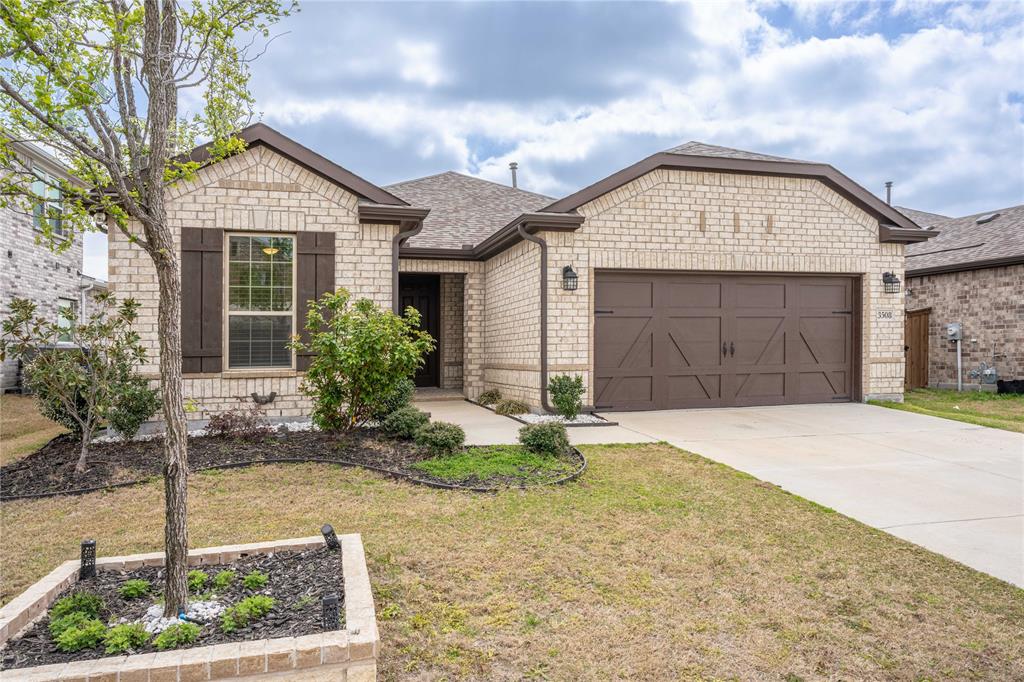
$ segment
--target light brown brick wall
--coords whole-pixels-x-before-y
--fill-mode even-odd
[[[441,318],[440,322],[441,368],[441,387],[447,389],[461,389],[463,385],[464,325],[463,319],[464,301],[464,278],[462,274],[447,273],[440,275],[440,304]]]
[[[1024,379],[1024,264],[1004,267],[908,278],[906,310],[932,309],[929,318],[929,385],[956,384],[956,345],[946,340],[946,323],[961,322],[963,327],[962,357],[965,384],[978,383],[967,374],[982,362],[995,366],[1001,379]]]
[[[168,219],[177,246],[182,226],[245,231],[294,233],[300,231],[335,232],[336,286],[348,288],[354,297],[369,297],[379,305],[391,308],[391,240],[397,228],[386,225],[359,225],[356,196],[264,147],[257,147],[201,171],[197,178],[168,189]],[[278,398],[264,409],[269,417],[308,415],[309,401],[298,392],[300,376],[295,371],[233,372],[185,376],[185,398],[193,400],[198,410],[189,417],[198,420],[249,401],[252,391],[264,395],[274,391]],[[142,369],[156,379],[159,358],[157,327],[158,284],[149,256],[114,229],[109,236],[109,266],[110,288],[119,296],[134,296],[142,305],[136,327],[147,349],[148,362]]]

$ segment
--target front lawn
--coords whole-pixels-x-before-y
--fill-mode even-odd
[[[903,403],[870,400],[871,404],[922,414],[956,420],[977,425],[1024,433],[1024,395],[1002,394],[974,391],[958,392],[954,390],[922,388],[906,391]]]
[[[196,474],[190,480],[191,544],[196,547],[309,535],[327,520],[340,532],[362,532],[381,625],[381,679],[572,680],[601,679],[909,679],[1024,679],[1024,591],[789,494],[743,474],[666,445],[584,447],[590,466],[579,483],[486,495],[434,490],[388,479],[364,470],[320,464],[272,465]],[[62,561],[77,556],[82,537],[96,538],[101,555],[160,550],[162,546],[162,484],[157,481],[112,492],[0,504],[2,599],[8,600]]]
[[[0,396],[0,466],[8,464],[38,449],[46,442],[65,431],[63,427],[43,417],[39,413],[35,399],[29,396],[7,394]]]

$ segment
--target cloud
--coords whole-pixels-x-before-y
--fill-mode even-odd
[[[898,202],[943,213],[963,214],[1024,201],[1024,106],[1024,10],[1016,3],[941,5],[903,0],[899,4],[871,3],[741,2],[664,5],[603,3],[309,5],[255,68],[255,89],[266,120],[372,181],[387,183],[449,169],[506,182],[508,161],[519,161],[523,187],[552,195],[569,193],[656,151],[691,139],[830,163],[875,192],[885,180],[895,180]],[[320,39],[337,26],[343,38],[333,41]]]

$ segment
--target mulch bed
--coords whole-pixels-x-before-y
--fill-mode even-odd
[[[229,569],[237,573],[232,585],[216,595],[216,599],[228,607],[253,594],[265,594],[275,598],[275,606],[262,618],[229,634],[221,632],[219,620],[202,625],[199,639],[188,647],[208,646],[221,643],[312,634],[322,631],[322,596],[329,592],[338,594],[340,627],[344,626],[344,584],[341,552],[323,547],[299,552],[284,552],[273,555],[255,555],[239,559],[231,564],[196,567],[206,572],[211,580],[219,571]],[[109,623],[138,621],[159,596],[163,583],[163,568],[148,567],[130,571],[99,571],[95,577],[80,581],[59,596],[63,597],[77,591],[90,591],[103,597],[107,611],[102,617]],[[58,651],[49,632],[49,617],[44,617],[19,637],[10,641],[0,652],[0,669],[18,668],[100,658],[106,656],[102,647],[70,653]],[[117,591],[126,580],[136,578],[149,580],[155,593],[150,596],[131,600],[124,600]],[[255,569],[269,577],[266,586],[255,591],[247,590],[242,583],[242,577]],[[151,641],[133,653],[146,653],[156,651]]]
[[[431,457],[426,451],[412,443],[383,437],[374,430],[364,429],[344,434],[330,434],[314,431],[286,431],[251,439],[212,436],[190,437],[188,445],[189,468],[193,471],[209,468],[227,467],[283,460],[335,462],[384,470],[426,483],[447,486],[447,482],[410,468],[411,464]],[[68,494],[138,481],[162,475],[162,439],[94,444],[90,449],[87,471],[78,476],[73,473],[79,452],[79,443],[69,436],[63,435],[54,439],[37,451],[0,469],[0,500],[37,495]],[[474,482],[472,487],[483,488],[506,485],[504,480]]]

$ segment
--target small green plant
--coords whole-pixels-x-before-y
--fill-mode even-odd
[[[123,584],[119,590],[120,597],[129,600],[139,598],[149,594],[152,586],[148,580],[140,579],[130,579]]]
[[[103,639],[107,630],[106,625],[98,619],[87,619],[79,624],[66,629],[55,639],[56,647],[62,652],[74,652],[97,647]]]
[[[553,455],[564,454],[569,448],[569,442],[565,425],[559,422],[547,422],[528,425],[520,429],[518,437],[520,443],[528,450],[536,454]]]
[[[126,379],[120,388],[107,418],[109,424],[126,441],[131,440],[137,433],[142,424],[155,414],[161,405],[158,391],[150,387],[147,379],[141,376],[134,375]]]
[[[429,422],[429,416],[425,413],[412,406],[405,406],[389,414],[384,420],[381,425],[382,430],[387,434],[393,437],[405,439],[412,439],[420,428]]]
[[[193,570],[188,572],[187,579],[188,588],[191,593],[197,593],[203,590],[209,580],[209,576],[204,571],[198,570]]]
[[[56,619],[51,618],[49,625],[49,629],[51,636],[55,639],[66,630],[72,627],[78,627],[90,620],[94,620],[94,617],[81,612],[72,612]]]
[[[150,635],[140,623],[128,623],[115,626],[107,631],[103,638],[106,654],[113,654],[136,650],[143,646],[148,640]]]
[[[222,616],[221,623],[221,630],[226,633],[232,632],[245,627],[252,621],[260,619],[268,613],[275,604],[275,599],[265,595],[253,595],[242,600],[234,606],[226,610]]]
[[[495,406],[495,412],[500,415],[508,416],[522,414],[529,411],[529,407],[521,401],[513,399],[502,399]]]
[[[213,579],[213,587],[214,591],[222,591],[228,588],[233,582],[236,576],[235,572],[231,570],[222,570],[215,575]]]
[[[396,384],[394,388],[381,402],[373,417],[379,422],[384,420],[387,416],[400,409],[410,405],[415,393],[415,384],[410,378],[405,378]]]
[[[195,642],[200,634],[200,626],[194,623],[188,622],[180,622],[169,626],[154,639],[154,646],[159,650],[163,650],[174,649]]]
[[[548,386],[551,399],[560,415],[569,420],[575,419],[582,408],[582,398],[584,391],[583,376],[572,376],[564,374],[551,377]]]
[[[465,431],[457,425],[445,422],[435,422],[424,425],[416,432],[415,441],[418,445],[426,448],[434,456],[441,456],[453,454],[462,447],[465,441]]]
[[[266,585],[268,581],[268,576],[260,571],[253,571],[243,577],[243,583],[244,587],[250,590],[260,589]]]
[[[83,613],[93,618],[97,617],[103,612],[105,605],[101,597],[94,593],[83,591],[74,593],[57,601],[50,610],[50,619],[54,620],[75,612]]]
[[[492,389],[482,393],[478,399],[479,404],[486,406],[489,406],[498,403],[502,398],[500,391],[496,389]]]

